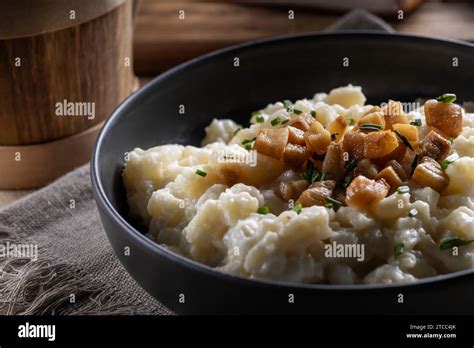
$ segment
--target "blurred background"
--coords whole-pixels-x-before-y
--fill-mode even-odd
[[[213,1],[179,0],[174,1],[160,0],[142,0],[138,19],[136,23],[134,43],[135,70],[138,75],[154,75],[182,62],[206,52],[242,42],[271,36],[323,30],[332,24],[345,13],[355,8],[364,8],[385,19],[397,32],[425,35],[474,41],[474,1],[470,0],[342,0],[229,0]],[[294,10],[294,20],[288,20],[288,10]],[[185,19],[179,19],[179,11],[184,11]]]

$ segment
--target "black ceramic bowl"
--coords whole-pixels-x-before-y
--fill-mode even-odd
[[[219,272],[166,250],[147,238],[142,230],[129,220],[125,191],[121,179],[125,152],[137,147],[146,148],[156,145],[174,143],[198,145],[204,134],[204,127],[214,118],[232,118],[246,125],[250,113],[272,101],[310,97],[316,92],[325,91],[350,83],[362,86],[369,103],[378,103],[389,98],[410,102],[419,97],[433,97],[446,92],[456,93],[459,101],[472,100],[474,77],[474,46],[466,43],[394,34],[360,33],[317,34],[278,38],[241,45],[209,54],[179,66],[161,75],[134,94],[119,106],[105,124],[95,146],[91,168],[93,189],[104,228],[118,257],[132,277],[147,291],[165,305],[178,313],[304,313],[308,314],[413,313],[472,313],[474,306],[474,271],[470,270],[423,280],[408,285],[376,285],[346,286],[293,284],[278,282],[250,280]],[[123,250],[128,245],[131,249],[130,256],[124,256]],[[179,114],[179,105],[185,105],[186,115]],[[239,58],[240,67],[233,66],[235,57]],[[349,58],[349,66],[343,66],[343,59]],[[289,294],[294,294],[294,303],[289,303]],[[184,294],[185,303],[179,302],[180,294]],[[399,294],[403,295],[404,303],[399,303]]]

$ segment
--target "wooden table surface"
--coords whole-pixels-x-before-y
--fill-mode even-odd
[[[147,74],[154,75],[182,62],[210,51],[249,40],[292,33],[321,31],[340,18],[340,14],[323,12],[315,10],[294,9],[294,20],[288,20],[288,12],[291,7],[269,7],[240,5],[228,0],[219,2],[202,2],[178,0],[168,1],[143,0],[136,25],[134,45],[134,63],[136,72],[141,75]],[[413,13],[404,15],[404,19],[386,18],[387,22],[399,32],[459,39],[474,41],[474,4],[473,0],[441,2],[443,1],[426,0]],[[180,11],[184,11],[184,19],[179,19]]]
[[[134,60],[135,70],[143,83],[149,80],[149,76],[153,76],[177,64],[210,51],[249,40],[283,34],[322,30],[339,18],[340,14],[322,12],[315,10],[309,11],[295,8],[295,20],[288,20],[288,8],[278,8],[240,5],[230,1],[213,2],[207,1],[174,0],[170,1],[143,0],[136,24],[134,44]],[[467,40],[474,42],[474,3],[470,1],[439,1],[432,0],[425,2],[411,14],[402,19],[392,18],[386,20],[399,32]],[[32,190],[0,190],[0,208],[34,191]],[[185,10],[185,20],[179,19],[179,10]]]

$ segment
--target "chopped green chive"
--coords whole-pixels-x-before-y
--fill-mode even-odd
[[[246,139],[241,142],[242,146],[243,145],[250,143],[251,143],[257,139],[255,138],[251,139]]]
[[[292,112],[297,115],[303,114],[301,113],[304,112],[298,109],[293,109]]]
[[[408,186],[400,186],[397,188],[397,192],[400,194],[403,194],[411,192],[410,191],[410,190]]]
[[[335,141],[337,136],[339,133],[336,132],[336,133],[331,134],[331,141]]]
[[[349,121],[349,125],[352,126],[355,124],[355,120],[352,118],[350,118]]]
[[[400,256],[404,251],[404,244],[402,243],[395,245],[394,250],[394,257],[396,258]]]
[[[252,118],[254,116],[260,115],[258,114],[262,114],[261,113],[260,109],[259,111],[253,111],[251,114]]]
[[[284,107],[288,109],[291,105],[292,106],[293,103],[289,100],[285,100],[283,101]]]
[[[448,168],[449,164],[450,164],[456,161],[459,157],[457,154],[454,154],[450,156],[449,157],[442,161],[441,166],[442,169],[445,170]]]
[[[310,113],[313,118],[316,118],[317,113],[315,112],[317,111],[312,110]]]
[[[442,239],[439,243],[439,248],[442,250],[447,250],[456,247],[470,244],[470,243],[474,242],[474,240],[465,240],[461,238],[455,237],[447,237]]]
[[[200,175],[198,176],[204,177],[208,174],[207,173],[201,170],[197,169],[195,172],[195,174]]]
[[[257,209],[259,210],[257,212],[260,214],[264,214],[262,215],[268,214],[270,213],[270,209],[266,206],[263,206]]]
[[[302,210],[302,205],[303,204],[299,203],[293,208],[293,212],[294,211],[298,214],[300,214]]]
[[[346,163],[345,166],[346,171],[349,172],[355,169],[357,165],[357,161],[354,159],[352,159],[352,160]]]
[[[274,126],[279,125],[277,124],[281,123],[281,118],[279,117],[277,117],[271,121],[271,125]]]
[[[447,103],[451,103],[455,102],[457,98],[455,94],[452,94],[448,93],[437,97],[436,100],[440,102]]]
[[[337,210],[342,204],[343,203],[339,201],[330,197],[325,197],[326,203],[327,201],[326,206],[327,208]]]
[[[252,143],[248,143],[244,145],[244,148],[248,151],[252,150],[252,145],[253,147]]]
[[[233,135],[235,136],[242,128],[243,127],[239,127],[234,131]]]
[[[345,188],[347,188],[349,185],[352,179],[352,177],[350,176],[345,176],[343,180],[342,185]]]
[[[322,173],[320,179],[320,181],[324,181],[325,180],[327,175],[325,174],[327,173]]]
[[[314,168],[314,165],[312,161],[308,160],[306,164],[306,172],[305,172],[301,174],[301,178],[311,183],[315,182],[319,177],[320,173]]]
[[[257,115],[256,118],[256,122],[259,123],[263,123],[264,121],[264,117],[261,115]]]
[[[416,209],[411,209],[408,214],[410,218],[411,217],[416,217],[414,216],[418,215],[418,210]]]
[[[412,125],[417,126],[419,127],[422,126],[422,122],[421,119],[415,119],[409,123]]]
[[[365,130],[372,130],[377,131],[382,129],[382,126],[377,124],[369,123],[365,124],[362,124],[360,127],[360,129]]]
[[[405,136],[404,136],[396,130],[394,130],[395,134],[398,136],[405,146],[407,146],[410,150],[414,151],[413,147],[411,145]]]
[[[284,119],[286,120],[282,121],[281,125],[282,123],[282,125],[288,123],[289,121],[289,119]]]

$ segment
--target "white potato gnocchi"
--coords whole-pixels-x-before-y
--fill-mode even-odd
[[[455,128],[432,133],[436,122],[440,122],[436,110],[419,108],[406,113],[391,114],[388,107],[397,105],[390,101],[385,108],[367,104],[361,87],[349,85],[293,102],[275,102],[251,114],[249,127],[240,126],[231,119],[212,120],[200,147],[171,144],[153,147],[147,150],[137,148],[127,154],[123,175],[130,213],[149,227],[149,237],[171,250],[221,271],[251,278],[307,283],[349,284],[402,283],[474,267],[474,138],[474,114],[462,112],[462,122]],[[456,137],[448,137],[443,131],[457,133]]]

